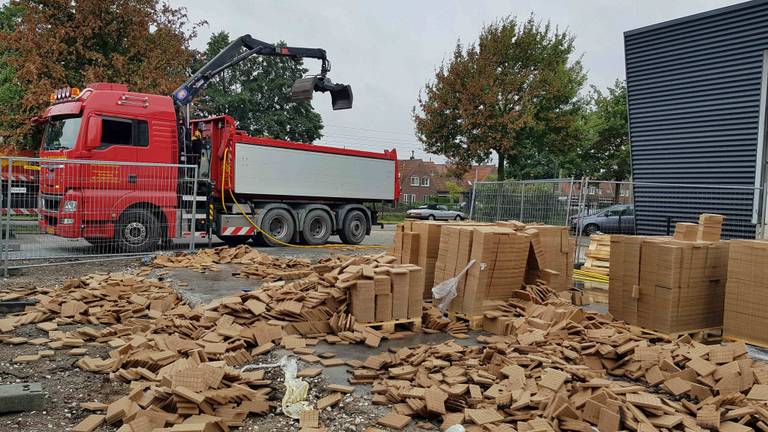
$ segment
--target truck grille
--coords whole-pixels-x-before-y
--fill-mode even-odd
[[[60,207],[61,197],[57,196],[52,196],[44,195],[42,198],[42,208],[46,210],[51,211],[58,212]]]

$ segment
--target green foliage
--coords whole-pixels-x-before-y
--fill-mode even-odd
[[[446,186],[451,202],[458,202],[461,200],[464,190],[459,184],[453,181],[446,182]]]
[[[190,24],[184,8],[175,8],[156,0],[107,1],[101,0],[13,0],[2,7],[0,14],[0,54],[2,61],[0,72],[0,134],[5,143],[27,149],[36,149],[40,142],[33,138],[35,130],[29,120],[40,115],[49,104],[49,95],[54,89],[66,86],[81,87],[92,82],[104,81],[125,83],[134,91],[168,94],[185,80],[192,53],[187,44],[194,36],[198,24]]]
[[[458,43],[450,60],[443,63],[436,73],[434,81],[427,83],[413,112],[418,137],[426,151],[446,156],[452,164],[467,170],[472,163],[484,163],[495,153],[498,160],[498,180],[506,179],[505,162],[511,161],[511,172],[517,176],[528,175],[524,168],[540,162],[535,159],[542,153],[558,154],[567,152],[573,135],[572,129],[578,120],[579,104],[577,96],[586,79],[580,60],[574,58],[574,38],[569,33],[538,22],[531,16],[523,22],[509,16],[484,27],[477,42],[465,47]]]
[[[628,180],[631,174],[630,151],[630,142],[628,132],[627,91],[625,83],[618,79],[611,88],[602,91],[593,86],[589,99],[589,104],[583,115],[579,126],[582,136],[578,145],[562,162],[565,169],[572,175],[576,177],[587,176],[602,180]]]
[[[304,142],[312,142],[320,138],[323,126],[321,116],[315,111],[309,102],[295,102],[291,100],[291,88],[294,81],[304,76],[308,71],[300,61],[285,58],[254,56],[225,71],[211,81],[196,102],[195,107],[197,114],[203,116],[227,114],[237,120],[238,128],[253,135]],[[198,58],[197,66],[201,66],[230,43],[229,33],[219,32],[211,36],[206,51]]]

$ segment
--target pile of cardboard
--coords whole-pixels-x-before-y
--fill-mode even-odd
[[[590,245],[585,253],[586,259],[582,270],[589,272],[607,276],[610,274],[610,249],[611,235],[603,235],[593,234],[590,238]]]
[[[667,333],[674,333],[701,330],[722,326],[726,278],[728,271],[728,242],[681,241],[672,239],[636,236],[611,236],[612,263],[609,290],[609,311],[617,319],[633,324]]]
[[[56,349],[66,346],[74,346],[74,338],[79,340],[79,346],[83,344],[83,339],[78,335],[73,335],[56,330],[59,325],[73,324],[108,325],[120,324],[138,319],[159,318],[164,313],[179,304],[180,298],[167,282],[146,278],[149,268],[136,275],[123,273],[103,274],[94,274],[78,279],[68,281],[59,289],[39,289],[31,298],[38,302],[22,312],[0,319],[0,332],[7,333],[18,327],[29,324],[36,324],[44,330],[49,332],[49,339],[45,341],[39,340],[39,345],[46,344]],[[87,333],[95,336],[96,331],[91,329]],[[73,339],[68,345],[60,341]]]
[[[293,258],[278,258],[261,252],[244,245],[231,248],[225,246],[209,249],[201,249],[193,254],[182,252],[171,255],[159,255],[154,259],[153,264],[160,267],[177,268],[188,268],[199,272],[214,271],[220,270],[217,264],[237,264],[250,266],[244,271],[244,276],[262,277],[258,272],[267,273],[285,272],[308,269],[312,264],[309,260]]]
[[[510,431],[553,431],[562,430],[591,431],[594,426],[601,431],[635,430],[640,431],[678,430],[697,431],[709,430],[742,431],[768,428],[768,365],[750,360],[743,342],[714,347],[703,345],[686,337],[674,340],[634,333],[628,325],[612,321],[609,316],[585,311],[556,298],[541,303],[519,299],[485,315],[498,322],[495,312],[511,317],[500,336],[478,337],[479,345],[463,345],[450,341],[434,346],[414,346],[372,356],[351,372],[355,376],[372,376],[373,403],[392,406],[392,411],[379,420],[379,424],[399,430],[419,419],[437,419],[443,430],[455,424],[464,424],[469,430]]]
[[[676,224],[675,228],[674,239],[684,241],[694,241],[715,242],[721,240],[722,225],[724,220],[724,216],[717,214],[705,214],[700,215],[698,224],[682,222]]]
[[[436,284],[436,273],[441,274],[444,270],[438,267],[438,258],[440,253],[442,232],[443,228],[459,226],[464,227],[484,226],[491,225],[486,223],[464,222],[416,221],[407,220],[396,227],[394,242],[390,253],[396,258],[398,263],[416,265],[424,270],[423,291],[423,299],[432,299],[431,288]]]
[[[768,241],[760,240],[733,240],[730,245],[727,282],[724,307],[724,336],[732,338],[737,338],[764,347],[768,347],[768,283]]]
[[[565,283],[564,275],[570,280],[572,270],[571,262],[565,262],[573,257],[567,249],[572,243],[563,227],[543,226],[530,226],[511,221],[489,226],[447,226],[442,228],[435,278],[435,284],[456,276],[474,259],[475,264],[470,267],[465,277],[459,280],[457,296],[449,306],[450,312],[473,316],[479,316],[494,306],[495,302],[505,300],[510,297],[525,284],[531,284],[540,279],[555,290],[567,290],[571,282]],[[562,271],[552,270],[543,263],[549,263]]]

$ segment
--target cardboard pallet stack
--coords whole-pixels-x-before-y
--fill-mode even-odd
[[[611,235],[601,235],[593,234],[590,238],[590,245],[585,253],[586,257],[585,263],[581,270],[607,276],[610,274],[610,255]]]
[[[760,240],[733,240],[730,246],[730,251],[724,309],[724,336],[743,340],[764,347],[768,347],[768,284],[768,241]]]
[[[440,252],[442,229],[453,226],[486,226],[491,225],[486,223],[464,222],[420,221],[407,220],[396,227],[395,236],[391,254],[396,257],[398,263],[416,265],[424,270],[423,287],[423,298],[427,300],[432,298],[431,288],[436,284],[435,273],[443,273],[442,269],[438,270],[437,263]]]
[[[718,241],[703,241],[696,238],[712,238],[712,232],[717,232],[719,240],[720,227],[710,225],[681,223],[677,225],[674,238],[615,235],[611,237],[611,275],[609,289],[609,311],[617,319],[647,328],[667,333],[689,332],[723,326],[723,306],[728,265],[729,242]],[[722,224],[722,218],[715,215],[702,215],[702,221],[719,220]]]
[[[506,300],[526,282],[531,283],[540,278],[544,279],[551,288],[559,291],[569,289],[572,270],[572,242],[565,227],[538,225],[530,226],[510,220],[493,225],[473,226],[463,225],[442,227],[436,265],[434,285],[458,275],[474,259],[476,264],[471,267],[464,278],[459,280],[456,297],[449,307],[450,312],[472,316],[480,316],[496,302]]]

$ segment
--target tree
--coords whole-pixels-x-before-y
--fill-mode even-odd
[[[495,153],[498,160],[497,176],[500,181],[506,178],[506,161],[528,154],[546,152],[556,153],[567,149],[555,137],[566,135],[577,119],[577,95],[586,79],[580,59],[572,59],[574,51],[574,38],[569,33],[537,22],[533,16],[519,23],[515,17],[506,17],[483,28],[478,41],[464,48],[459,41],[451,59],[440,66],[433,81],[428,82],[418,98],[418,109],[414,107],[413,114],[418,138],[424,145],[426,151],[446,156],[452,163],[466,169],[473,163],[484,163]]]
[[[105,81],[126,83],[133,91],[169,94],[185,80],[192,57],[188,44],[195,35],[198,24],[190,24],[184,8],[174,8],[155,0],[118,0],[114,1],[94,0],[13,0],[3,8],[4,12],[20,10],[20,14],[13,22],[13,29],[0,34],[0,41],[5,69],[1,72],[12,74],[0,76],[0,82],[11,85],[13,91],[9,97],[14,103],[0,104],[0,136],[18,147],[35,148],[39,144],[31,139],[32,126],[29,119],[40,114],[49,103],[49,95],[54,89],[66,86],[82,86],[90,82]]]
[[[628,133],[627,91],[625,83],[619,79],[604,92],[593,85],[589,98],[589,104],[583,115],[581,122],[583,137],[580,144],[565,162],[573,176],[589,176],[596,179],[620,181],[629,179],[631,172],[630,153],[630,141]]]
[[[303,67],[303,61],[285,58],[254,56],[225,71],[209,83],[207,87],[197,101],[195,107],[197,114],[204,116],[226,114],[231,115],[237,122],[239,128],[253,135],[263,135],[279,139],[307,142],[312,142],[322,137],[322,119],[309,102],[294,102],[291,98],[291,88],[294,81],[304,76],[309,71]],[[230,43],[229,35],[225,31],[213,34],[198,62],[201,65],[209,60]]]

